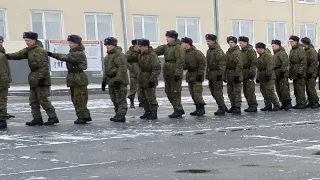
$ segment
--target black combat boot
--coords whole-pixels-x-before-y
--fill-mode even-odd
[[[197,113],[196,112],[196,116],[203,116],[205,113],[205,109],[204,104],[199,104],[199,109]]]
[[[226,111],[226,110],[224,107],[223,109],[219,108],[214,114],[215,115],[219,115],[217,116],[221,115],[225,115]]]
[[[272,105],[266,105],[265,107],[260,109],[260,111],[272,111]]]
[[[272,110],[273,111],[279,111],[280,110],[280,106],[278,105],[274,105],[274,106]]]
[[[43,119],[41,118],[34,118],[32,121],[26,122],[26,125],[29,126],[34,126],[39,125],[40,126],[44,124],[43,121]]]
[[[240,115],[241,113],[241,108],[239,107],[235,107],[232,113],[234,115]]]
[[[286,110],[286,111],[291,109],[292,107],[292,105],[291,100],[288,100],[286,101],[285,102],[286,107],[285,105],[284,110]]]
[[[284,110],[287,105],[287,101],[282,101],[284,102],[281,102],[280,110]]]
[[[227,112],[228,113],[233,113],[233,112],[236,107],[232,106]]]
[[[117,116],[116,114],[114,117],[110,118],[110,121],[114,121],[114,120]]]
[[[139,102],[139,107],[143,107],[144,106],[140,103]]]
[[[75,123],[73,124],[86,124],[87,123],[87,119],[85,118],[79,118],[73,122]]]
[[[59,123],[59,121],[57,117],[52,117],[54,118],[48,118],[48,121],[43,124],[45,125],[53,125],[57,123]]]
[[[92,119],[90,115],[89,118],[86,118],[86,121],[92,121]]]
[[[184,110],[177,110],[179,111],[175,111],[170,115],[167,117],[171,118],[181,118],[184,113]]]
[[[3,116],[8,119],[13,118],[15,118],[15,116],[7,113]]]
[[[257,107],[249,106],[248,108],[243,111],[245,112],[257,112]]]
[[[157,115],[157,111],[151,111],[147,117],[148,120],[154,120],[158,119]]]
[[[307,105],[306,104],[306,108],[311,108],[312,104],[310,101],[309,101]]]
[[[306,109],[306,105],[300,104],[299,103],[297,104],[292,108],[295,109]]]
[[[145,111],[143,115],[139,117],[141,118],[139,119],[147,119],[150,114],[150,111]]]
[[[319,108],[319,103],[317,101],[316,103],[312,103],[311,108],[314,109]]]
[[[196,104],[196,110],[195,111],[190,113],[191,116],[196,116],[196,115],[199,110],[199,106],[200,105]]]
[[[135,108],[134,101],[134,99],[132,98],[130,98],[130,108]]]
[[[0,129],[7,129],[7,124],[6,120],[0,120]]]
[[[114,118],[114,122],[122,122],[122,123],[126,122],[126,119],[124,115],[119,115]]]

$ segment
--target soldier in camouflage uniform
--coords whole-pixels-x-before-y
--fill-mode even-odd
[[[271,53],[265,52],[266,46],[264,43],[260,42],[256,44],[255,48],[256,48],[259,55],[259,58],[257,59],[258,75],[257,82],[261,83],[260,84],[260,90],[264,98],[265,106],[265,107],[259,110],[263,111],[276,111],[280,110],[279,102],[275,92],[274,90],[275,82],[276,77],[274,68],[275,64]],[[273,103],[274,107],[272,109],[272,105]]]
[[[241,36],[238,38],[241,49],[243,62],[243,92],[248,104],[248,108],[243,110],[246,112],[257,112],[257,108],[258,104],[256,99],[255,90],[256,65],[257,55],[255,51],[252,46],[252,45],[249,44],[249,38],[244,36]]]
[[[206,76],[207,80],[208,78],[210,91],[218,106],[218,110],[213,114],[218,115],[224,115],[227,110],[227,108],[225,104],[223,93],[223,81],[225,80],[226,64],[226,56],[220,46],[217,42],[217,36],[213,34],[206,34],[205,38],[209,49],[207,50],[206,57],[207,63]]]
[[[91,121],[90,112],[87,107],[88,97],[88,92],[87,88],[88,84],[88,77],[84,72],[87,68],[87,59],[85,53],[85,47],[81,44],[82,38],[77,35],[70,35],[67,40],[69,44],[70,49],[69,54],[62,54],[47,52],[49,56],[65,62],[67,66],[68,71],[67,80],[67,86],[70,87],[71,95],[71,99],[76,111],[77,119],[73,124],[86,124],[87,121]]]
[[[47,53],[44,49],[41,41],[37,40],[38,38],[38,34],[33,32],[26,32],[22,35],[28,47],[25,48],[15,53],[6,54],[7,59],[12,60],[21,60],[28,59],[28,62],[31,72],[29,73],[28,80],[30,87],[30,92],[29,101],[31,108],[31,112],[34,119],[31,121],[25,124],[29,126],[44,125],[54,125],[55,123],[59,123],[55,110],[51,103],[49,99],[51,82],[49,68],[49,59]],[[49,118],[47,122],[43,123],[43,121],[40,109],[40,104],[46,112]]]
[[[305,109],[306,107],[306,99],[305,92],[306,84],[305,80],[307,67],[307,60],[305,51],[298,43],[300,38],[296,36],[291,36],[289,39],[290,44],[292,47],[289,57],[290,63],[289,71],[289,75],[290,79],[293,79],[294,92],[296,99],[296,105],[292,108],[297,109]]]
[[[161,63],[159,58],[150,45],[150,41],[146,39],[141,39],[136,43],[139,45],[140,53],[138,58],[139,66],[141,70],[141,71],[138,77],[139,92],[141,100],[141,104],[143,105],[145,112],[142,116],[139,117],[142,119],[155,120],[159,117],[157,117],[158,103],[156,99],[156,87],[158,84],[158,78],[160,74],[161,70]]]
[[[163,66],[163,72],[165,84],[165,91],[169,100],[173,107],[174,111],[168,118],[181,118],[184,113],[185,115],[181,101],[182,82],[183,78],[183,71],[185,64],[185,50],[181,47],[180,42],[177,38],[178,38],[178,34],[175,30],[171,30],[166,32],[167,44],[162,45],[156,48],[155,51],[158,56],[164,55],[165,63]]]
[[[137,39],[133,40],[132,41],[132,45],[126,53],[126,57],[128,62],[128,69],[130,73],[130,89],[128,97],[130,100],[130,108],[134,108],[134,101],[135,95],[137,91],[138,85],[137,79],[140,72],[140,69],[138,64],[138,60],[139,48],[137,44]],[[139,96],[138,94],[138,99],[140,103],[140,101]]]
[[[186,50],[185,59],[186,69],[188,70],[186,74],[186,82],[188,82],[188,86],[190,94],[196,106],[196,110],[195,111],[190,113],[191,116],[203,116],[205,113],[205,109],[204,107],[206,103],[204,102],[202,94],[203,92],[203,88],[202,84],[204,79],[204,75],[206,66],[206,62],[204,54],[194,46],[193,45],[193,40],[190,38],[186,37],[181,39],[182,45],[182,47]]]
[[[316,84],[316,80],[318,71],[318,56],[317,52],[312,44],[310,39],[306,37],[305,37],[301,39],[302,44],[306,53],[307,61],[306,83],[306,90],[308,98],[308,103],[307,107],[310,107],[314,109],[319,107],[319,98],[317,94],[316,87],[315,89]]]
[[[289,70],[289,60],[288,55],[285,50],[281,45],[281,41],[279,40],[272,40],[272,42],[271,42],[274,54],[273,58],[275,62],[276,84],[276,89],[279,99],[282,104],[280,108],[282,110],[288,110],[292,108],[290,93],[290,89],[288,80]]]
[[[243,65],[242,55],[239,47],[237,44],[237,38],[232,36],[231,36],[227,38],[227,41],[230,47],[226,53],[227,64],[226,65],[227,90],[228,96],[230,100],[232,106],[228,111],[228,113],[239,114],[241,114],[241,105],[242,101],[241,96],[242,87]]]
[[[108,55],[105,57],[104,64],[105,68],[104,73],[102,84],[102,91],[106,91],[105,90],[106,85],[108,85],[109,93],[110,96],[115,108],[115,116],[109,120],[116,122],[125,122],[126,120],[125,116],[127,112],[127,102],[126,100],[128,80],[127,67],[127,60],[125,55],[122,51],[121,47],[116,45],[118,42],[116,38],[112,37],[109,37],[104,40],[104,45],[106,46]]]

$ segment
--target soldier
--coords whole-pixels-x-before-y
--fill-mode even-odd
[[[227,39],[229,46],[230,47],[226,53],[227,62],[226,67],[227,89],[228,96],[230,100],[232,106],[228,111],[228,113],[239,114],[241,114],[241,107],[242,99],[241,100],[242,83],[241,85],[243,73],[242,71],[243,69],[243,64],[242,55],[239,47],[237,44],[237,38],[230,35]]]
[[[305,109],[306,107],[306,99],[305,92],[306,84],[305,80],[307,65],[307,60],[306,55],[304,50],[299,44],[299,37],[292,35],[289,39],[290,44],[292,47],[289,57],[290,63],[289,71],[289,75],[290,79],[293,79],[294,92],[296,99],[296,105],[292,108],[297,109]]]
[[[276,111],[280,110],[279,102],[277,97],[274,91],[275,81],[276,77],[274,68],[275,68],[274,60],[273,59],[272,54],[269,54],[271,53],[265,51],[266,47],[265,43],[260,42],[258,43],[257,43],[255,47],[259,56],[257,60],[258,74],[257,82],[260,83],[260,90],[264,98],[265,106],[265,107],[259,110],[264,111]],[[272,105],[273,103],[274,107],[272,109]]]
[[[186,37],[181,39],[182,45],[182,47],[186,50],[185,59],[186,69],[188,70],[186,74],[186,82],[188,82],[188,86],[190,94],[196,106],[196,110],[195,111],[190,113],[191,116],[203,116],[205,113],[205,109],[204,107],[206,103],[204,102],[202,94],[203,90],[202,81],[203,83],[204,78],[204,74],[206,66],[206,62],[204,54],[194,46],[193,45],[193,40],[190,38]]]
[[[241,48],[243,63],[243,92],[248,104],[248,108],[243,111],[248,112],[257,112],[257,108],[258,104],[256,99],[255,90],[256,65],[257,55],[254,49],[253,49],[252,45],[249,44],[249,38],[244,36],[240,36],[239,39],[239,43]]]
[[[25,123],[29,126],[44,125],[54,125],[55,123],[59,123],[55,110],[51,103],[49,99],[51,82],[49,68],[49,59],[47,53],[44,49],[41,41],[38,40],[38,34],[34,32],[24,32],[23,37],[26,43],[27,47],[15,53],[6,54],[7,59],[12,60],[21,60],[28,59],[28,62],[31,72],[29,73],[28,80],[30,87],[29,103],[31,107],[31,112],[33,117],[32,121]],[[47,122],[43,123],[43,121],[40,109],[40,104],[46,112],[49,118]]]
[[[110,96],[115,108],[115,115],[112,119],[111,117],[110,120],[116,122],[125,122],[126,120],[125,116],[127,112],[127,102],[126,100],[128,80],[127,67],[127,62],[126,57],[124,53],[122,53],[122,48],[116,44],[119,42],[113,37],[109,37],[104,40],[104,45],[106,46],[108,55],[105,58],[104,63],[105,67],[102,85],[102,91],[106,91],[105,90],[106,85],[108,85],[109,93]]]
[[[285,50],[281,45],[281,41],[279,40],[272,40],[271,45],[272,43],[272,47],[274,54],[273,58],[275,62],[276,84],[276,89],[279,99],[282,104],[280,108],[282,110],[288,110],[292,108],[290,93],[290,89],[288,80],[289,70],[289,60],[288,55]]]
[[[88,84],[88,77],[83,71],[87,69],[87,59],[85,53],[85,47],[81,44],[82,40],[81,36],[75,35],[70,35],[67,40],[69,44],[70,49],[69,54],[62,54],[47,52],[49,56],[65,62],[68,70],[67,81],[67,87],[70,87],[71,95],[71,99],[76,111],[77,119],[73,124],[86,124],[86,122],[91,120],[90,112],[87,107],[88,97],[88,92],[87,88]]]
[[[183,76],[183,71],[185,64],[184,62],[185,58],[185,50],[182,48],[178,39],[178,34],[175,30],[171,30],[166,32],[165,37],[166,35],[167,44],[159,46],[155,50],[158,56],[164,55],[165,63],[163,66],[163,72],[165,84],[165,91],[170,102],[174,108],[174,112],[167,117],[171,118],[181,118],[184,113],[185,115],[181,101],[182,82]]]
[[[139,117],[142,119],[155,120],[157,119],[157,115],[158,103],[156,99],[156,93],[155,91],[158,84],[158,78],[160,74],[161,70],[161,63],[159,58],[150,45],[150,41],[146,39],[141,39],[136,43],[139,45],[140,53],[138,60],[141,71],[138,77],[139,93],[139,97],[142,99],[141,104],[143,105],[145,112],[142,116]]]
[[[319,98],[317,94],[315,86],[316,86],[316,81],[318,70],[318,56],[317,51],[313,48],[315,47],[311,44],[311,40],[307,37],[305,37],[301,39],[301,42],[303,46],[306,53],[307,60],[306,89],[307,94],[308,98],[308,103],[307,107],[309,108],[310,107],[314,109],[319,107]]]
[[[137,44],[137,39],[133,40],[132,41],[132,45],[126,53],[126,57],[128,62],[128,69],[130,73],[130,89],[128,97],[130,100],[130,108],[135,108],[134,103],[135,93],[136,95],[137,89],[137,79],[140,72],[140,69],[138,64],[138,60],[139,48]],[[140,103],[139,95],[138,98],[138,99]]]
[[[224,115],[227,110],[227,108],[225,104],[223,93],[223,81],[225,80],[226,62],[226,56],[220,46],[217,42],[217,36],[213,34],[206,34],[205,38],[209,49],[207,50],[206,57],[207,63],[206,76],[207,80],[208,78],[210,91],[218,106],[218,110],[213,114],[218,115]]]

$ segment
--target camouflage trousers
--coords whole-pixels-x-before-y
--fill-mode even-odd
[[[249,107],[257,107],[258,105],[256,98],[255,91],[255,83],[252,79],[248,79],[243,81],[243,92],[246,99]]]
[[[127,98],[132,99],[134,99],[136,94],[136,93],[140,91],[139,90],[137,77],[130,76],[130,85],[129,89],[130,87],[129,92]],[[141,102],[141,100],[139,94],[139,93],[138,94],[138,101]]]
[[[307,79],[306,82],[306,90],[308,98],[309,103],[317,103],[319,100],[319,98],[317,94],[316,87],[316,78],[310,78],[312,79]]]
[[[164,78],[165,82],[165,92],[167,95],[168,99],[172,105],[175,111],[183,110],[183,107],[181,103],[181,99],[182,83],[182,78],[176,82],[173,76],[169,76],[171,77],[166,77]]]
[[[203,89],[202,82],[199,82],[195,81],[193,82],[189,82],[188,85],[189,92],[195,104],[205,104],[205,102],[204,102],[202,94],[203,94]]]
[[[5,120],[8,119],[4,116],[7,114],[7,103],[8,97],[7,99],[8,95],[8,89],[4,89],[0,90],[0,120]]]
[[[279,105],[279,101],[274,89],[275,85],[275,80],[271,80],[269,81],[261,81],[260,84],[260,90],[264,98],[264,102],[266,106],[275,105]]]
[[[80,87],[70,87],[71,97],[72,102],[75,108],[76,114],[78,118],[83,118],[87,119],[90,118],[90,112],[87,108],[88,96],[88,91],[86,86],[82,86]]]
[[[299,78],[301,79],[294,79],[293,82],[294,90],[294,94],[296,98],[296,103],[299,104],[306,105],[306,94],[305,96],[306,83],[304,78]]]
[[[141,103],[144,108],[144,109],[146,112],[151,111],[157,111],[158,107],[159,107],[158,104],[156,97],[156,88],[144,88],[140,87],[139,90],[139,95],[141,99]]]
[[[31,107],[31,111],[33,118],[42,118],[41,112],[40,110],[40,106],[45,110],[49,118],[52,118],[57,117],[55,110],[49,98],[50,96],[50,86],[45,86],[47,87],[34,87],[30,88],[29,103]]]
[[[223,82],[222,80],[220,81],[209,81],[209,86],[211,94],[215,100],[217,104],[219,109],[225,109],[225,103],[223,93]]]
[[[242,91],[242,83],[235,84],[234,82],[228,82],[227,85],[227,93],[231,103],[232,108],[233,107],[241,107],[242,99],[241,95]]]
[[[121,85],[120,89],[118,90],[115,89],[113,85],[110,85],[109,88],[109,94],[114,106],[115,111],[116,115],[126,115],[127,111],[127,103],[126,99],[127,91],[127,86],[125,85]]]
[[[290,89],[288,79],[287,77],[283,78],[278,77],[276,80],[275,87],[276,85],[276,91],[279,98],[280,102],[290,101],[292,100],[290,96]]]

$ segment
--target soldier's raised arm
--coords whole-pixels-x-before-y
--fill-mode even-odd
[[[157,55],[159,56],[164,55],[164,53],[166,45],[162,45],[158,46],[158,47],[154,49]]]
[[[61,61],[69,62],[70,63],[74,63],[83,62],[83,59],[87,58],[86,57],[84,53],[82,52],[75,52],[68,54],[52,53],[51,57],[52,57]]]
[[[13,53],[7,53],[6,56],[8,60],[24,60],[28,58],[28,52],[27,48],[25,48],[17,52]]]

